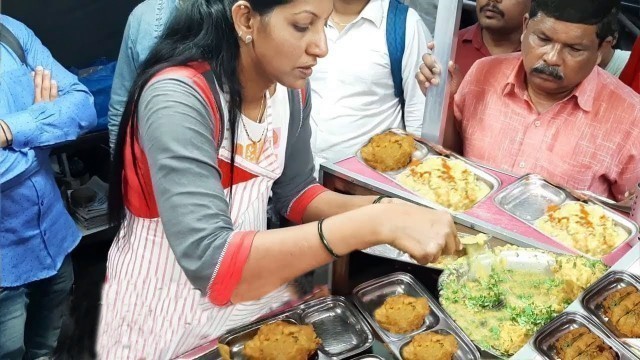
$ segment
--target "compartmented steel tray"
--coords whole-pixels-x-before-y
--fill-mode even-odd
[[[567,332],[580,327],[587,327],[591,332],[599,337],[616,352],[619,360],[630,360],[635,358],[619,341],[612,337],[602,328],[596,323],[585,315],[574,312],[564,312],[542,328],[535,334],[532,340],[532,344],[535,350],[546,359],[551,360],[561,360],[558,356],[555,348],[555,344],[558,339]]]
[[[500,188],[501,182],[498,178],[479,167],[465,158],[451,152],[436,147],[421,141],[415,140],[417,149],[414,153],[412,157],[414,161],[422,161],[428,158],[435,157],[439,157],[452,160],[459,160],[463,162],[476,177],[478,181],[485,183],[490,189],[489,193],[476,202],[474,206],[488,198]],[[455,211],[447,209],[443,206],[434,201],[429,199],[406,187],[396,180],[396,177],[409,167],[409,165],[397,171],[385,172],[380,172],[370,167],[363,159],[359,149],[356,154],[357,159],[365,165],[375,171],[385,176],[407,191],[412,193],[424,200],[424,204],[433,208],[444,209],[455,213]],[[390,129],[381,133],[390,131],[402,135],[413,136],[401,129]]]
[[[517,181],[501,190],[494,198],[495,204],[504,211],[526,223],[537,230],[540,231],[535,225],[536,221],[544,216],[550,206],[561,206],[569,202],[579,201],[567,191],[553,185],[538,175],[530,174],[522,177]],[[627,233],[627,238],[610,252],[613,252],[638,236],[638,225],[632,221],[607,207],[595,202],[587,201],[584,204],[600,206],[609,217],[613,219],[615,223]],[[577,253],[587,257],[594,258],[594,256],[584,253],[576,249],[572,249]],[[562,242],[555,240],[559,243],[566,247]]]
[[[395,273],[387,276],[369,281],[356,287],[353,292],[355,303],[375,330],[398,359],[402,359],[401,354],[402,348],[408,344],[415,335],[424,332],[435,332],[446,333],[454,335],[458,343],[458,352],[453,356],[455,360],[470,359],[481,359],[478,351],[471,341],[442,308],[439,304],[414,277],[406,273]],[[425,318],[424,324],[416,331],[406,334],[394,334],[382,328],[374,318],[374,311],[381,306],[388,297],[403,294],[415,297],[422,297],[427,299],[431,310]]]
[[[618,338],[626,338],[618,330],[605,314],[602,304],[606,297],[613,292],[625,286],[632,286],[640,290],[640,277],[628,272],[618,271],[610,271],[586,290],[580,298],[580,302],[585,311],[595,318],[598,322],[604,326],[614,335]],[[636,326],[640,326],[640,323]]]
[[[322,341],[318,354],[318,360],[339,359],[345,359],[361,353],[373,345],[373,335],[367,323],[360,313],[343,297],[330,296],[302,304],[276,316],[228,331],[219,339],[219,343],[228,346],[233,360],[239,360],[246,359],[243,354],[244,344],[255,336],[261,326],[277,321],[286,321],[298,324],[308,324],[313,326],[317,335]]]

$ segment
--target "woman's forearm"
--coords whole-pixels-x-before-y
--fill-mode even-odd
[[[286,283],[307,272],[329,263],[334,260],[324,247],[318,234],[317,221],[309,224],[286,228],[260,232],[255,236],[252,247],[239,284],[233,294],[232,299],[233,303],[257,299],[265,295]],[[325,221],[323,227],[325,236],[330,245],[337,254],[341,255],[380,244],[385,236],[382,226],[370,226],[375,218],[384,213],[384,206],[370,206],[337,215]],[[319,205],[312,216],[326,217],[336,213]],[[357,206],[357,200],[351,204],[346,200],[341,206]],[[320,196],[333,196],[329,192]],[[315,199],[314,203],[318,201],[322,204],[322,199]],[[373,202],[374,196],[369,203]]]
[[[303,218],[303,222],[306,223],[316,221],[363,207],[372,204],[377,197],[375,196],[359,196],[345,195],[331,191],[326,191],[318,196],[310,203],[305,212]]]

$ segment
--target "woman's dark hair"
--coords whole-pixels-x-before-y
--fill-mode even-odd
[[[167,25],[162,35],[142,64],[129,92],[128,99],[121,119],[112,162],[109,195],[109,219],[114,224],[122,220],[124,215],[124,204],[122,184],[125,139],[129,128],[136,120],[135,116],[143,89],[156,74],[170,67],[184,65],[196,61],[205,61],[211,64],[217,82],[229,97],[228,118],[232,141],[236,141],[237,120],[242,106],[242,86],[239,80],[238,67],[240,52],[239,38],[233,23],[231,9],[238,0],[182,0],[171,20]],[[268,15],[275,7],[286,4],[292,0],[248,0],[253,10],[261,15]],[[231,146],[231,169],[234,165],[235,146]]]
[[[529,13],[529,18],[533,19],[541,13],[554,19],[566,22],[578,24],[593,25],[597,25],[597,30],[596,34],[600,45],[609,37],[615,37],[618,30],[617,18],[620,4],[620,0],[599,0],[595,1],[575,0],[533,0],[531,6]]]

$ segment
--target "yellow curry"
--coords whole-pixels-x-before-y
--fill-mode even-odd
[[[441,284],[440,301],[445,309],[472,340],[482,348],[491,349],[505,356],[512,355],[522,348],[533,334],[561,312],[587,287],[603,275],[607,268],[601,262],[578,257],[555,256],[556,262],[551,270],[553,275],[537,272],[508,270],[501,266],[494,266],[490,273],[481,275],[475,280],[459,280],[452,276]]]

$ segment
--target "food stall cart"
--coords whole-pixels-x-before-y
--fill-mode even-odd
[[[553,204],[553,194],[545,192],[544,187],[549,184],[533,175],[520,177],[478,164],[466,163],[479,169],[478,175],[482,173],[493,179],[491,193],[468,211],[451,212],[459,232],[469,234],[484,233],[491,237],[491,246],[513,245],[524,248],[540,249],[563,254],[581,254],[546,235],[534,226],[534,219],[542,214],[529,218],[509,207],[523,207],[541,204],[534,198],[541,197]],[[343,257],[332,264],[329,270],[330,287],[333,294],[348,297],[354,296],[361,284],[398,272],[410,274],[433,296],[438,297],[438,280],[442,270],[436,268],[416,265],[407,255],[388,247],[377,247]],[[320,168],[320,182],[328,188],[341,193],[363,195],[386,195],[437,209],[443,208],[401,185],[390,176],[372,169],[363,160],[360,153],[341,160],[322,164]],[[442,85],[430,88],[430,93],[427,97],[422,135],[422,141],[436,151],[436,155],[467,161],[438,147],[442,140],[448,105],[447,73],[443,72],[441,80]],[[640,267],[640,245],[633,246],[638,243],[638,225],[616,210],[607,210],[609,215],[625,228],[628,236],[624,243],[600,258],[607,265],[615,269],[627,269],[633,266]],[[439,8],[436,22],[435,41],[437,45],[434,55],[440,64],[445,64],[455,56],[455,44],[457,24],[449,19],[459,19],[462,3],[453,1]],[[592,198],[563,188],[564,194],[557,195],[602,206],[602,199]],[[527,346],[515,355],[514,359],[525,359],[542,358],[529,342]],[[374,353],[386,358],[394,357],[387,350],[373,345]],[[513,191],[521,191],[519,198],[513,196],[510,203],[505,194]],[[491,354],[481,352],[481,358],[493,358]],[[568,310],[572,310],[577,306],[575,302]],[[527,201],[526,196],[533,200]]]
[[[220,343],[230,347],[231,354],[240,354],[246,341],[254,336],[258,328],[275,320],[282,320],[313,325],[322,341],[324,350],[319,354],[319,359],[352,359],[354,354],[362,350],[369,355],[356,359],[399,359],[402,350],[417,332],[399,336],[382,329],[373,312],[381,307],[380,298],[388,298],[400,292],[427,299],[432,311],[418,331],[455,334],[458,344],[457,359],[476,359],[497,358],[493,354],[477,349],[444,308],[442,299],[438,299],[442,269],[438,266],[420,266],[405,254],[387,246],[381,246],[353,253],[337,260],[329,266],[328,276],[332,297],[315,300],[279,315],[230,331],[220,338]],[[580,254],[575,250],[544,234],[534,226],[534,219],[544,215],[548,204],[559,205],[571,200],[601,205],[567,189],[560,189],[533,175],[520,177],[470,162],[440,148],[448,100],[446,71],[439,86],[432,87],[427,98],[421,143],[429,155],[463,161],[489,188],[489,192],[470,209],[451,212],[459,232],[472,236],[479,233],[488,234],[487,249],[511,245],[526,249],[539,249],[562,254]],[[376,171],[367,165],[359,153],[341,160],[320,165],[320,182],[329,189],[341,193],[359,195],[386,195],[436,209],[446,209],[401,185],[393,176]],[[455,56],[456,36],[463,0],[440,2],[436,22],[435,41],[437,45],[434,55],[442,65]],[[598,259],[614,268],[640,272],[640,244],[636,245],[638,237],[638,226],[616,211],[607,209],[607,213],[625,230],[626,237],[622,244]],[[512,357],[518,359],[543,358],[530,342]],[[531,218],[516,209],[527,210],[529,206],[538,206],[537,215]],[[520,189],[518,196],[506,196],[515,190]],[[568,310],[578,306],[574,302]]]

